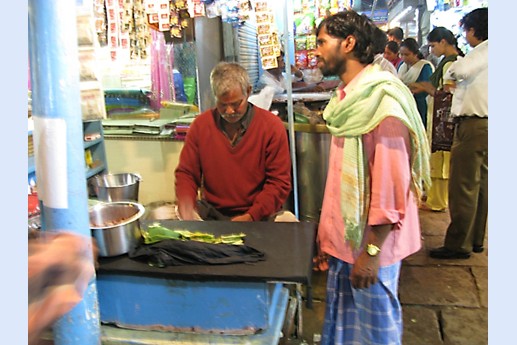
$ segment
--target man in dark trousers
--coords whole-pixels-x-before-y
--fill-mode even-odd
[[[456,123],[451,153],[449,184],[449,205],[451,220],[448,228],[443,246],[430,251],[430,257],[438,259],[465,259],[470,257],[471,252],[477,253],[484,252],[483,244],[486,232],[488,212],[488,8],[477,8],[463,17],[460,24],[465,32],[467,42],[474,48],[464,58],[460,58],[451,65],[443,79],[452,79],[456,84],[453,95],[451,113]]]

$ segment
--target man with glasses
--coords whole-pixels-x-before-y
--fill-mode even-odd
[[[270,112],[247,102],[252,90],[247,71],[237,63],[220,62],[212,71],[210,77],[212,91],[216,101],[216,107],[201,113],[190,126],[175,174],[175,181],[178,217],[183,220],[203,219],[208,220],[253,221],[269,220],[296,221],[295,215],[281,210],[291,190],[291,165],[287,134],[281,120]],[[198,201],[198,189],[201,189],[201,197]]]

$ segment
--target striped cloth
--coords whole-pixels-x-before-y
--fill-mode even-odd
[[[400,262],[392,265],[380,268],[378,274],[379,282],[367,289],[356,289],[352,287],[349,277],[353,266],[332,256],[329,260],[329,268],[327,282],[326,308],[321,345],[397,345],[401,344],[403,326],[402,321],[402,309],[398,297],[398,282],[401,264]]]

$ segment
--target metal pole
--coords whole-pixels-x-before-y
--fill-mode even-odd
[[[77,39],[76,0],[29,0],[28,4],[30,65],[32,92],[32,113],[34,120],[34,139],[36,170],[39,197],[42,210],[42,227],[44,231],[68,231],[91,237],[89,225],[87,194],[80,99],[78,44]],[[100,344],[100,322],[97,295],[96,281],[95,276],[89,283],[83,299],[75,308],[55,323],[53,329],[54,344],[59,345],[87,345]]]
[[[287,102],[288,127],[291,156],[293,176],[293,181],[294,211],[295,215],[299,220],[298,193],[297,169],[296,150],[295,140],[294,121],[293,111],[292,92],[292,82],[290,56],[290,50],[288,49],[289,37],[289,25],[286,23],[290,23],[288,16],[288,1],[284,0],[284,24],[285,22],[284,29],[283,38],[285,50],[286,82]]]
[[[371,18],[373,22],[374,19],[374,12],[377,5],[378,0],[374,0],[372,5],[371,12]]]

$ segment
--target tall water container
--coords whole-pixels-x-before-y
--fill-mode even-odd
[[[299,207],[299,217],[300,221],[310,221],[319,222],[328,167],[329,153],[330,148],[331,136],[325,124],[318,124],[312,125],[310,124],[294,123],[295,137],[295,143],[297,166],[297,176]]]

